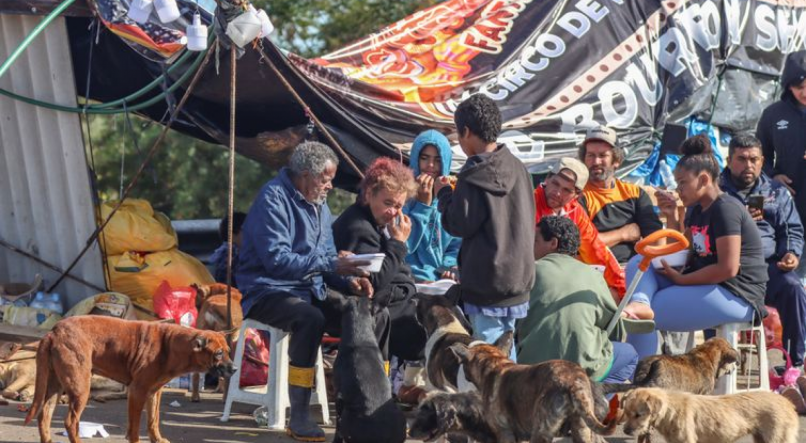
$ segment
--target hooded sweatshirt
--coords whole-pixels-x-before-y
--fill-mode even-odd
[[[441,214],[442,224],[447,232],[463,240],[459,256],[461,287],[461,299],[479,307],[512,307],[528,302],[530,291],[534,283],[534,262],[533,247],[535,231],[534,217],[535,211],[532,180],[524,165],[504,145],[499,145],[494,152],[471,157],[459,174],[455,190],[448,186],[440,190],[438,207]]]
[[[434,196],[430,205],[426,205],[415,198],[408,202],[403,208],[403,212],[411,218],[412,228],[407,243],[409,253],[406,257],[406,261],[410,264],[415,279],[419,281],[434,281],[439,279],[441,274],[445,269],[457,266],[457,258],[461,244],[461,239],[452,236],[444,229],[437,209],[439,200]],[[413,142],[410,155],[410,165],[416,178],[421,174],[419,166],[419,157],[423,148],[430,145],[435,147],[440,155],[441,165],[440,175],[445,176],[449,175],[452,155],[449,141],[444,135],[434,130],[428,130],[418,135]]]
[[[802,215],[806,215],[806,161],[803,156],[806,152],[806,107],[798,103],[789,88],[806,80],[806,50],[789,54],[781,79],[783,90],[781,99],[764,110],[757,126],[757,137],[761,141],[765,164],[764,170],[771,177],[780,174],[785,174],[793,181],[791,185],[795,192],[794,199],[798,212]]]

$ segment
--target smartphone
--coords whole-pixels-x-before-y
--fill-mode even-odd
[[[750,195],[748,198],[748,207],[751,208],[763,211],[764,203],[764,196],[762,195]]]
[[[394,226],[398,226],[400,225],[402,220],[402,216],[400,215],[399,215],[395,217],[393,222]]]

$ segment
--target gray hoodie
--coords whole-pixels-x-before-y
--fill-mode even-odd
[[[535,209],[532,180],[524,165],[502,144],[494,152],[472,157],[459,174],[455,190],[448,187],[442,189],[438,195],[443,227],[451,235],[462,238],[459,260],[462,300],[478,306],[509,307],[528,302],[531,289],[534,283],[534,264],[533,247],[535,231]]]

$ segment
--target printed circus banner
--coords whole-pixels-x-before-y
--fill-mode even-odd
[[[616,128],[629,154],[622,174],[645,160],[667,122],[679,122],[693,115],[731,132],[753,129],[763,107],[775,100],[778,91],[777,80],[788,52],[806,49],[806,0],[575,0],[553,2],[525,0],[450,0],[415,14],[346,47],[315,60],[307,60],[291,55],[289,59],[320,87],[366,125],[406,152],[418,131],[432,127],[454,136],[452,113],[462,100],[474,93],[487,94],[500,105],[505,122],[501,140],[535,171],[549,166],[551,158],[574,154],[586,128],[600,123]],[[457,168],[465,157],[456,145]]]

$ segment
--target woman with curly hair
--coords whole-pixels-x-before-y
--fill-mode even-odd
[[[416,320],[414,303],[412,298],[416,292],[415,284],[411,269],[405,260],[408,252],[406,243],[411,231],[411,220],[401,210],[409,198],[413,197],[418,187],[411,170],[400,162],[383,156],[375,160],[365,172],[365,176],[360,185],[360,192],[357,201],[345,210],[333,225],[334,240],[337,250],[351,251],[356,254],[383,253],[385,257],[380,271],[371,274],[369,278],[374,289],[374,303],[388,307],[391,323],[389,353],[403,360],[422,360],[426,339],[425,332]]]

